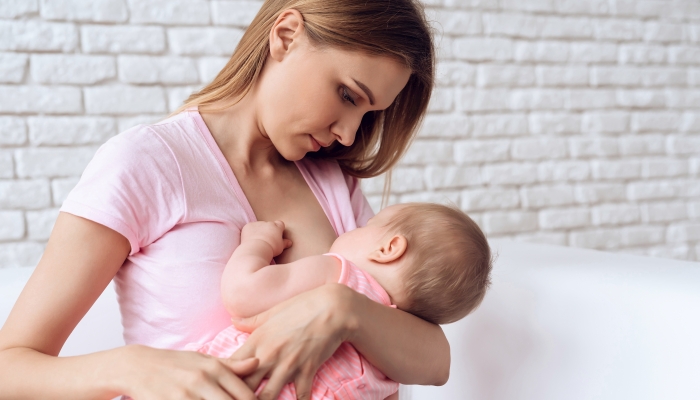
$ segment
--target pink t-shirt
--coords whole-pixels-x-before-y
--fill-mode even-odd
[[[130,254],[114,279],[122,316],[125,342],[129,344],[142,344],[160,348],[181,349],[188,343],[209,341],[230,324],[230,318],[221,301],[220,288],[221,275],[228,259],[240,242],[240,231],[245,224],[255,220],[255,216],[230,167],[198,112],[194,108],[153,125],[140,125],[111,138],[100,148],[63,204],[61,210],[102,224],[124,235],[131,244]],[[361,192],[358,180],[344,175],[336,162],[306,158],[296,164],[338,235],[365,224],[373,212]]]

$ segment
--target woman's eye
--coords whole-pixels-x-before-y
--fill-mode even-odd
[[[355,101],[354,101],[345,88],[343,88],[342,91],[342,98],[346,101],[350,102],[351,104],[356,105]]]

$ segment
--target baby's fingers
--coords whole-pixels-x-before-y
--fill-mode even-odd
[[[292,245],[292,241],[289,239],[284,239],[284,247],[285,249],[291,247]]]

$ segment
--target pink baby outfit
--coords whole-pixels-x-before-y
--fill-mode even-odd
[[[61,210],[93,221],[113,229],[127,238],[132,247],[129,256],[114,278],[124,326],[124,337],[127,344],[142,344],[158,348],[181,349],[188,343],[203,343],[211,340],[222,330],[230,326],[230,316],[222,304],[220,293],[220,279],[226,263],[239,243],[242,226],[256,218],[229,165],[197,110],[192,108],[154,125],[140,125],[111,138],[100,148],[63,204]],[[336,162],[316,160],[307,157],[296,164],[338,235],[364,225],[373,214],[360,190],[357,180],[344,175]]]
[[[357,399],[370,400],[383,400],[398,390],[399,384],[389,379],[359,354],[351,344],[344,342],[336,351],[319,369],[314,377],[311,396],[311,400],[353,400]],[[373,277],[338,254],[329,253],[325,255],[337,258],[341,264],[341,274],[338,282],[347,286],[377,302],[392,307],[388,294]],[[204,344],[189,344],[186,349],[200,352],[221,358],[228,358],[245,342],[250,335],[240,331],[232,326],[221,331],[214,340]],[[278,400],[297,400],[294,384],[287,384],[279,395]],[[264,387],[264,380],[257,393]]]

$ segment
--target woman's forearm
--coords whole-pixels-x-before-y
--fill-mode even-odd
[[[353,296],[353,315],[356,319],[352,325],[349,340],[364,357],[392,380],[405,384],[442,385],[446,383],[449,376],[450,362],[450,351],[449,344],[440,326],[429,323],[408,313],[381,305],[363,296]]]

